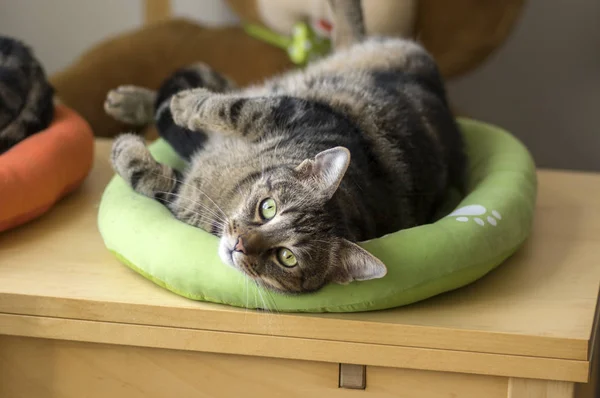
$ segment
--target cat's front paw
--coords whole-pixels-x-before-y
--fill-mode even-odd
[[[111,161],[114,171],[127,181],[130,179],[132,169],[140,166],[143,162],[147,162],[151,156],[147,148],[143,139],[139,136],[134,134],[129,133],[118,136],[114,141],[111,152]]]
[[[185,90],[173,96],[170,103],[170,108],[173,120],[176,125],[195,131],[200,129],[200,122],[202,105],[206,99],[210,97],[211,93],[207,89],[197,88],[199,89]]]

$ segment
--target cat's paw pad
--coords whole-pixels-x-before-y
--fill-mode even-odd
[[[502,218],[501,214],[496,210],[492,210],[489,214],[487,209],[483,206],[479,205],[467,205],[456,210],[446,217],[453,217],[457,221],[465,223],[473,220],[477,224],[481,226],[485,226],[486,222],[495,227]]]
[[[117,120],[132,125],[143,125],[149,123],[153,118],[153,109],[155,94],[153,91],[141,87],[125,85],[112,90],[108,93],[104,103],[104,108],[105,112]]]
[[[170,108],[173,120],[176,125],[187,128],[191,130],[195,130],[199,129],[199,118],[201,114],[200,110],[203,102],[211,95],[210,91],[200,88],[199,89],[185,90],[173,96],[170,103]]]

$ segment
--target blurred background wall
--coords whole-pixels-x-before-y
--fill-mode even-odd
[[[478,118],[498,124],[510,130],[526,143],[533,153],[538,165],[546,167],[600,170],[600,53],[600,0],[528,0],[524,14],[507,42],[486,64],[476,71],[450,85],[451,98],[460,109]]]
[[[539,166],[546,167],[600,171],[600,122],[595,118],[600,116],[600,0],[529,0],[525,11],[514,32],[506,44],[477,71],[450,83],[449,90],[452,101],[459,109],[473,117],[498,124],[513,132],[530,148]],[[66,66],[79,54],[94,43],[117,33],[134,28],[142,23],[142,2],[138,0],[0,0],[0,34],[18,37],[32,46],[50,74]],[[188,16],[209,25],[235,22],[236,18],[220,0],[174,0],[175,14]]]
[[[122,32],[141,26],[143,19],[143,0],[0,0],[0,35],[10,35],[23,40],[31,46],[44,64],[49,75],[66,66],[77,56],[95,43]],[[173,12],[177,15],[186,16],[207,25],[228,24],[236,23],[237,19],[222,0],[172,0]]]

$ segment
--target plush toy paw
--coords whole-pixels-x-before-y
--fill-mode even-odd
[[[155,92],[146,88],[128,85],[124,85],[110,91],[107,96],[104,105],[105,112],[117,120],[132,125],[145,125],[152,121],[154,117],[154,113],[153,109],[156,96]]]

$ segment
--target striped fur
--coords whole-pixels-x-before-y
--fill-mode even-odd
[[[116,141],[113,150],[113,164],[116,170],[136,191],[164,202],[178,219],[221,237],[219,253],[224,262],[240,270],[261,285],[286,293],[302,293],[317,290],[329,282],[340,283],[383,277],[387,271],[383,264],[354,243],[429,222],[450,185],[462,186],[466,164],[461,136],[447,105],[444,87],[434,62],[421,46],[408,40],[376,38],[353,45],[307,67],[270,80],[258,86],[236,91],[227,85],[211,86],[204,82],[216,81],[216,74],[207,67],[179,70],[157,95],[155,117],[160,133],[182,155],[190,159],[188,168],[179,178],[172,169],[154,161],[139,138],[128,134]],[[261,217],[260,206],[265,198],[273,198],[278,206],[276,216],[268,221]],[[285,267],[277,255],[281,247],[291,249],[297,260],[296,267]],[[140,102],[147,104],[151,96],[131,94]],[[196,88],[181,83],[181,91],[173,81],[194,81]],[[181,144],[194,136],[197,141]]]
[[[19,41],[8,37],[0,37],[0,155],[24,139],[46,128],[51,123],[54,113],[53,97],[54,91],[46,79],[44,71],[28,47]]]

